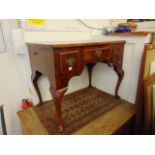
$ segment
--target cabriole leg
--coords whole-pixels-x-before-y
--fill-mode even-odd
[[[32,78],[33,84],[39,98],[39,105],[42,105],[43,103],[42,97],[38,86],[38,81],[42,74],[43,73],[41,73],[37,71],[36,72],[32,74]]]
[[[56,114],[58,126],[58,131],[61,132],[63,131],[64,126],[64,122],[62,114],[62,109],[61,105],[62,99],[64,95],[67,90],[67,88],[65,88],[58,90],[54,90],[54,89],[50,87],[50,91],[53,98],[54,103],[56,111]]]
[[[124,76],[124,72],[122,68],[116,67],[114,67],[114,69],[118,76],[118,79],[115,90],[115,96],[116,98],[120,98],[120,95],[119,97],[118,92],[119,88]]]
[[[87,67],[89,79],[89,87],[92,87],[91,83],[92,75],[92,70],[95,64],[88,64],[86,65]]]

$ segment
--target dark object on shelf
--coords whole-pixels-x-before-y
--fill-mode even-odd
[[[135,31],[137,28],[137,24],[135,23],[119,23],[117,29],[126,29],[128,32],[128,30]]]
[[[131,30],[127,28],[116,28],[115,31],[115,33],[122,33],[131,32]]]
[[[0,119],[2,127],[2,129],[0,129],[1,130],[2,130],[3,135],[7,135],[6,126],[5,122],[4,113],[3,106],[0,106]]]
[[[128,19],[127,22],[137,23],[142,22],[155,21],[155,19]]]

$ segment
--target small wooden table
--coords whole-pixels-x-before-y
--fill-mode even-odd
[[[125,40],[121,41],[99,42],[85,42],[79,43],[75,42],[69,43],[28,43],[28,46],[31,64],[32,72],[32,80],[35,88],[39,97],[40,105],[42,105],[43,101],[41,96],[37,82],[41,75],[47,76],[50,83],[50,91],[54,101],[57,114],[57,121],[59,125],[59,130],[62,131],[63,129],[64,123],[62,115],[61,106],[61,102],[64,95],[67,90],[69,80],[73,77],[81,74],[84,67],[86,65],[88,70],[89,76],[89,87],[91,87],[92,70],[94,66],[97,62],[103,62],[114,68],[114,71],[118,74],[118,79],[115,91],[115,96],[118,97],[118,91],[124,75],[124,72],[122,68],[123,56]]]

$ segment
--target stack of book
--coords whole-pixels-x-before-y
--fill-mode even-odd
[[[137,29],[137,24],[135,23],[119,23],[117,28],[115,30],[116,33],[121,32],[129,32],[133,31]]]

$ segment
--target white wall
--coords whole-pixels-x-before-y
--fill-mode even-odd
[[[20,81],[18,69],[16,62],[15,54],[14,54],[12,41],[11,38],[11,30],[12,28],[16,28],[16,22],[13,20],[2,20],[2,28],[3,30],[6,47],[6,52],[4,53],[0,53],[0,104],[3,104],[4,106],[4,110],[6,122],[6,125],[8,134],[19,134],[21,133],[20,124],[17,116],[16,113],[19,109],[20,105],[20,96],[19,81]]]

